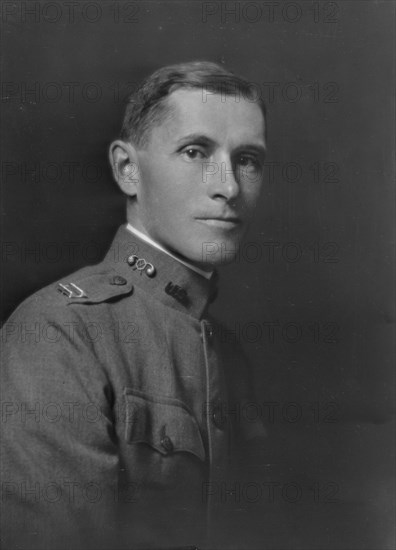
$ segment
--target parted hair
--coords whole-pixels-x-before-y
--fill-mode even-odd
[[[222,96],[233,96],[257,103],[265,118],[266,114],[265,105],[261,98],[257,96],[257,91],[254,85],[243,78],[235,75],[217,63],[205,61],[193,61],[163,67],[153,73],[141,83],[139,87],[129,95],[121,129],[121,139],[132,142],[135,146],[144,146],[147,142],[150,131],[153,126],[162,122],[170,111],[167,104],[167,99],[171,93],[178,89],[202,89],[203,102],[208,94],[222,94]]]

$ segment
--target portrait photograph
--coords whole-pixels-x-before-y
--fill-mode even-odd
[[[1,276],[0,280],[1,494],[1,550],[395,550],[395,22],[395,0],[202,1],[198,0],[15,0],[0,3],[1,113]]]

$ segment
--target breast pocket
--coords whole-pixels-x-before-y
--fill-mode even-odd
[[[199,426],[195,418],[185,404],[177,399],[155,395],[150,395],[137,389],[125,388],[126,410],[126,421],[125,432],[126,444],[134,446],[148,446],[160,456],[180,455],[187,452],[190,456],[196,456],[200,461],[205,461],[206,454]]]

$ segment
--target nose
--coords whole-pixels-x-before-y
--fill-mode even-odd
[[[228,202],[236,199],[240,191],[240,186],[237,178],[236,171],[231,159],[228,155],[222,155],[221,157],[207,164],[204,176],[204,181],[206,180],[209,197],[215,200],[222,200]]]

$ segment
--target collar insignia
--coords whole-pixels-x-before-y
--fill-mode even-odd
[[[171,282],[168,282],[165,288],[165,292],[177,300],[181,303],[186,306],[188,305],[190,301],[187,293],[186,290],[175,284]]]

